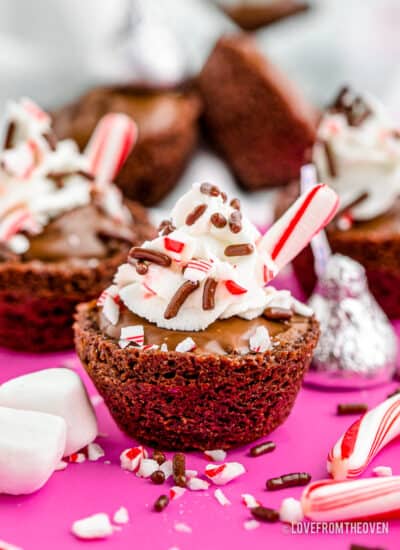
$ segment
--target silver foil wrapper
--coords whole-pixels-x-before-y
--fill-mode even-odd
[[[357,262],[343,255],[335,254],[329,258],[325,272],[319,279],[315,290],[309,302],[320,324],[321,334],[311,367],[306,379],[306,383],[330,388],[347,389],[363,388],[387,382],[393,377],[397,359],[397,338],[392,326],[386,316],[369,291],[364,268]]]

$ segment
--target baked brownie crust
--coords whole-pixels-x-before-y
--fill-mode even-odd
[[[223,37],[219,40],[200,74],[199,83],[205,106],[205,119],[210,135],[226,158],[243,186],[251,190],[285,184],[297,176],[303,162],[306,149],[315,141],[317,114],[302,98],[292,84],[278,69],[259,53],[256,44],[250,36],[243,34]]]
[[[75,309],[78,303],[98,297],[104,288],[109,285],[118,266],[125,260],[131,244],[121,241],[118,250],[108,257],[100,259],[95,262],[76,258],[53,263],[35,260],[27,261],[10,261],[0,262],[0,345],[13,349],[38,352],[61,350],[72,346],[73,342],[72,321]],[[147,219],[147,215],[141,206],[129,202],[136,224],[134,245],[154,236],[153,229]]]
[[[182,172],[197,141],[198,133],[197,121],[201,110],[201,102],[195,91],[162,91],[136,90],[132,88],[96,88],[81,97],[74,103],[65,107],[54,113],[54,129],[59,138],[73,138],[78,144],[81,150],[85,147],[97,123],[102,116],[110,112],[121,112],[130,116],[137,122],[139,129],[138,141],[116,178],[115,182],[129,199],[136,200],[147,206],[156,204],[173,188]]]
[[[313,318],[305,318],[303,330],[288,329],[268,352],[248,355],[220,355],[209,353],[146,351],[131,347],[120,349],[118,342],[104,335],[98,327],[98,310],[93,302],[79,306],[74,327],[76,350],[83,364],[120,428],[129,435],[148,445],[164,449],[194,449],[231,448],[254,440],[270,432],[282,423],[289,414],[309,364],[319,336],[318,322]]]

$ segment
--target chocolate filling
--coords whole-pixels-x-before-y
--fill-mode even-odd
[[[100,259],[105,258],[114,253],[122,241],[132,242],[134,235],[130,228],[114,221],[94,205],[90,204],[64,213],[47,224],[43,231],[37,235],[29,236],[30,248],[22,257],[23,261],[39,260],[47,262],[55,262],[73,258],[87,259],[96,258]]]
[[[146,344],[159,345],[166,344],[169,351],[173,351],[179,343],[186,338],[191,337],[196,344],[196,353],[215,353],[220,355],[249,352],[249,338],[259,326],[266,327],[273,342],[293,337],[293,333],[303,334],[306,330],[309,322],[307,318],[295,315],[288,322],[266,320],[263,316],[252,320],[247,320],[236,317],[223,320],[218,320],[202,331],[177,331],[160,328],[125,308],[121,312],[118,324],[114,326],[106,319],[102,313],[98,313],[98,325],[103,334],[115,340],[119,340],[121,328],[126,326],[137,325],[143,325]]]

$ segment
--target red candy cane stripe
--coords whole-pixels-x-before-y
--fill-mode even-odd
[[[12,237],[20,231],[27,228],[34,229],[36,225],[33,219],[31,214],[28,210],[24,209],[20,209],[12,212],[7,215],[0,224],[0,242],[6,242]]]
[[[353,423],[332,448],[328,456],[327,468],[334,479],[345,479],[359,476],[383,447],[400,434],[400,395],[395,395],[364,414],[360,419]]]
[[[377,520],[400,519],[400,476],[384,477],[345,481],[324,480],[311,483],[302,494],[301,501],[304,515],[310,519],[321,521],[358,520]]]
[[[23,98],[20,103],[28,114],[33,118],[40,122],[46,122],[50,124],[51,121],[49,115],[44,111],[34,102],[28,98]]]
[[[233,295],[238,295],[245,294],[248,290],[236,283],[232,280],[228,280],[226,281],[225,282],[225,286],[228,291]]]
[[[338,195],[326,185],[320,184],[315,186],[301,196],[297,200],[272,227],[259,242],[258,247],[268,253],[276,264],[278,269],[282,269],[287,264],[309,243],[313,236],[331,220],[338,208]]]
[[[136,141],[138,133],[137,127],[134,121],[126,115],[113,113],[104,116],[97,125],[85,150],[85,154],[89,161],[89,170],[95,177],[97,182],[101,184],[112,182],[126,160]]]
[[[185,246],[185,243],[166,237],[164,237],[164,246],[166,250],[180,254],[183,250]]]
[[[142,325],[137,325],[133,326],[122,327],[120,337],[122,341],[134,343],[139,346],[143,346],[144,342],[144,330]]]

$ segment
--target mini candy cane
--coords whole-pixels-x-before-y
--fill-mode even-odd
[[[352,424],[332,448],[328,456],[327,469],[334,479],[345,479],[359,476],[382,448],[400,434],[400,394],[396,394],[365,414],[358,420]]]
[[[318,277],[324,273],[327,262],[331,254],[331,250],[325,233],[322,229],[318,234],[315,235],[310,244],[314,255],[314,265],[316,273]],[[300,184],[302,193],[305,193],[311,190],[317,183],[316,170],[314,164],[309,164],[301,167],[301,177]]]
[[[108,182],[112,182],[126,160],[136,141],[138,133],[137,127],[134,121],[128,115],[111,113],[104,116],[99,122],[95,129],[85,150],[85,155],[89,162],[89,170],[95,177],[98,184],[104,184]]]
[[[102,312],[105,317],[109,320],[111,324],[116,325],[119,319],[121,303],[118,293],[118,289],[117,285],[112,285],[105,289],[102,293],[99,298],[97,302],[98,307],[102,307]]]
[[[279,270],[289,263],[332,218],[338,209],[338,195],[326,185],[318,184],[302,195],[297,200],[267,232],[260,241],[258,245],[259,249],[269,254]]]
[[[363,520],[377,520],[400,519],[400,475],[391,477],[380,477],[346,481],[324,480],[311,483],[304,491],[301,498],[301,502],[304,515],[310,519],[320,521]]]
[[[246,470],[242,464],[237,462],[229,462],[217,466],[212,464],[207,465],[205,469],[205,475],[215,484],[219,485],[223,485],[244,474]]]

